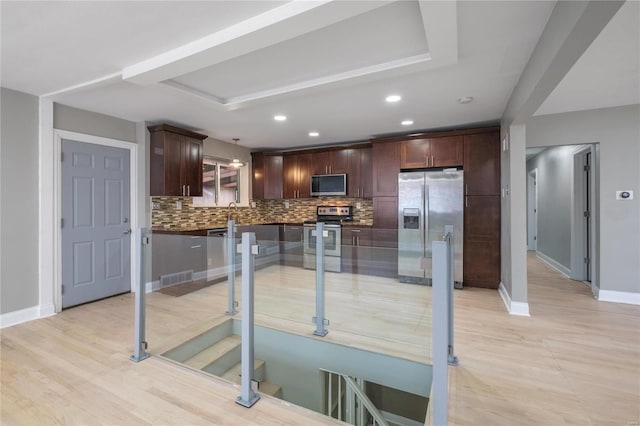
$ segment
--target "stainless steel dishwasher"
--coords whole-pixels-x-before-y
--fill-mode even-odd
[[[227,277],[227,273],[228,256],[226,248],[226,244],[227,228],[215,228],[207,230],[207,280],[209,281]]]

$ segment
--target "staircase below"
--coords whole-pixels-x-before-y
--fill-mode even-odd
[[[161,354],[161,356],[174,360],[190,367],[216,376],[233,383],[240,384],[241,374],[241,339],[239,335],[233,333],[233,320],[230,319],[214,327]],[[257,381],[259,393],[280,398],[282,394],[281,386],[266,381],[266,366],[263,360],[255,359],[253,380]]]

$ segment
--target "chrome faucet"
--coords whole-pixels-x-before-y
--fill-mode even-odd
[[[234,207],[235,211],[236,221],[237,219],[237,206],[235,202],[230,202],[228,206],[227,219],[227,221],[231,220],[233,216],[231,209],[232,205]]]

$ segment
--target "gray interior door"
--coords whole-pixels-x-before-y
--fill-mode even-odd
[[[68,140],[62,140],[62,227],[61,231],[62,249],[62,307],[65,308],[130,291],[130,181],[129,150]]]

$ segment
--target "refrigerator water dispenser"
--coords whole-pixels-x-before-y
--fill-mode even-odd
[[[403,229],[419,229],[420,223],[420,209],[416,208],[403,208]]]

